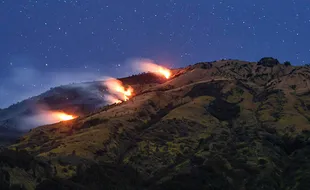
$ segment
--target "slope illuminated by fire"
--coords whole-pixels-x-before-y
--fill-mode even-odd
[[[158,65],[154,63],[150,60],[140,60],[136,62],[135,67],[137,67],[137,69],[143,72],[151,72],[161,76],[163,76],[167,79],[169,79],[171,76],[171,71],[168,69],[162,66]]]
[[[104,84],[108,89],[109,93],[111,93],[111,95],[107,95],[105,96],[107,101],[111,103],[120,103],[123,101],[127,101],[131,97],[133,92],[133,88],[130,86],[126,88],[123,86],[122,82],[116,79],[112,78],[110,78],[104,82]]]
[[[115,97],[111,95],[104,95],[105,100],[111,104],[115,104],[114,103],[118,104],[122,102],[122,101]]]

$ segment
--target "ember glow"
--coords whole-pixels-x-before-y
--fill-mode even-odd
[[[52,113],[53,117],[57,118],[59,121],[66,121],[71,120],[76,118],[76,116],[70,115],[63,112],[54,112]]]
[[[133,92],[133,88],[129,86],[130,87],[125,88],[121,81],[118,80],[113,78],[110,78],[104,82],[104,84],[108,89],[109,93],[114,94],[112,95],[107,95],[105,96],[107,101],[113,103],[119,103],[122,101],[127,101],[131,97]],[[114,95],[116,96],[113,96]]]
[[[61,112],[57,112],[55,113],[54,113],[57,118],[59,118],[60,121],[67,121],[71,120],[75,118],[75,116],[71,115]]]
[[[134,62],[137,63],[133,66],[137,67],[135,68],[143,72],[151,72],[164,77],[167,79],[169,79],[171,76],[171,71],[168,69],[162,66],[158,65],[154,63],[150,60],[139,60]]]

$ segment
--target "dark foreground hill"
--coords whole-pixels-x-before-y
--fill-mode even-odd
[[[200,63],[181,69],[175,70],[172,79],[153,85],[144,85],[132,99],[119,105],[106,106],[96,112],[74,120],[36,128],[21,138],[19,142],[4,150],[0,154],[1,169],[0,174],[0,184],[5,188],[22,185],[26,189],[179,189],[242,190],[261,189],[310,190],[310,95],[310,67],[297,67],[281,64],[275,59],[265,58],[256,63],[233,60]]]

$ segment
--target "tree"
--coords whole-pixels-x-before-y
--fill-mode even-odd
[[[289,61],[285,61],[284,64],[286,66],[291,66],[291,63]]]
[[[268,67],[272,67],[279,64],[279,61],[278,60],[271,57],[265,57],[261,59],[260,59],[258,63],[258,65],[260,65]]]

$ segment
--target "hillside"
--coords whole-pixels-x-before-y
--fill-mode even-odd
[[[39,115],[42,108],[49,110],[59,110],[82,116],[94,111],[108,104],[104,96],[108,94],[102,84],[102,81],[96,81],[92,82],[89,82],[77,84],[71,84],[53,88],[46,92],[13,105],[5,109],[0,109],[0,145],[15,141],[20,136],[31,129],[40,125],[52,124],[49,122],[44,121],[38,122],[25,122],[31,118],[35,118]],[[143,85],[141,82],[135,88],[140,88],[146,85],[158,84],[161,80],[149,73],[145,73],[134,77],[128,77],[120,79],[122,82],[129,84],[137,84],[138,81],[144,81]]]
[[[310,122],[310,67],[285,65],[272,58],[264,58],[257,63],[235,60],[225,60],[214,62],[203,62],[183,68],[174,70],[172,78],[168,80],[160,80],[155,83],[140,84],[143,80],[134,80],[135,76],[124,84],[130,83],[135,90],[136,95],[126,102],[105,107],[73,120],[35,128],[25,135],[15,144],[0,153],[0,163],[7,163],[2,165],[2,185],[21,184],[28,189],[63,189],[209,189],[245,189],[273,189],[298,190],[310,188],[309,176],[310,168]]]

